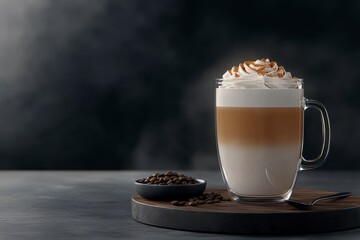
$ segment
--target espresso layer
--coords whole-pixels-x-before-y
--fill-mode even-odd
[[[218,143],[224,143],[246,145],[255,145],[264,146],[294,143],[300,144],[302,137],[302,127],[303,109],[299,107],[283,107],[279,108],[265,107],[266,108],[248,107],[244,108],[240,107],[217,107],[216,110],[217,131]]]

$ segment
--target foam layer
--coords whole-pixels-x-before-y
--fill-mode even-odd
[[[302,107],[302,102],[304,94],[303,89],[236,89],[216,88],[216,106],[219,107]]]

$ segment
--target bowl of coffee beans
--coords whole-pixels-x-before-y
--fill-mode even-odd
[[[160,200],[183,199],[187,199],[196,196],[201,195],[204,191],[206,187],[206,181],[201,179],[195,179],[189,176],[179,173],[173,171],[169,171],[164,173],[155,173],[147,177],[136,180],[135,183],[136,190],[138,194],[145,198],[153,200]]]

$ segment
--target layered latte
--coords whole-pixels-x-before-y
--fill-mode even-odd
[[[225,73],[216,92],[216,115],[217,137],[219,159],[225,181],[232,193],[241,196],[279,196],[289,194],[293,186],[301,159],[303,126],[303,91],[300,79],[294,78],[282,67],[266,59],[262,59],[253,62],[247,61],[233,68]]]

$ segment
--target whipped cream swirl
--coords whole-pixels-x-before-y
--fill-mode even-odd
[[[275,61],[271,61],[264,58],[259,60],[253,61],[246,61],[241,63],[237,66],[232,67],[230,70],[226,71],[222,77],[220,87],[223,88],[295,88],[299,89],[302,88],[302,80],[292,76],[290,72],[286,72],[285,68],[283,66],[279,66]]]

